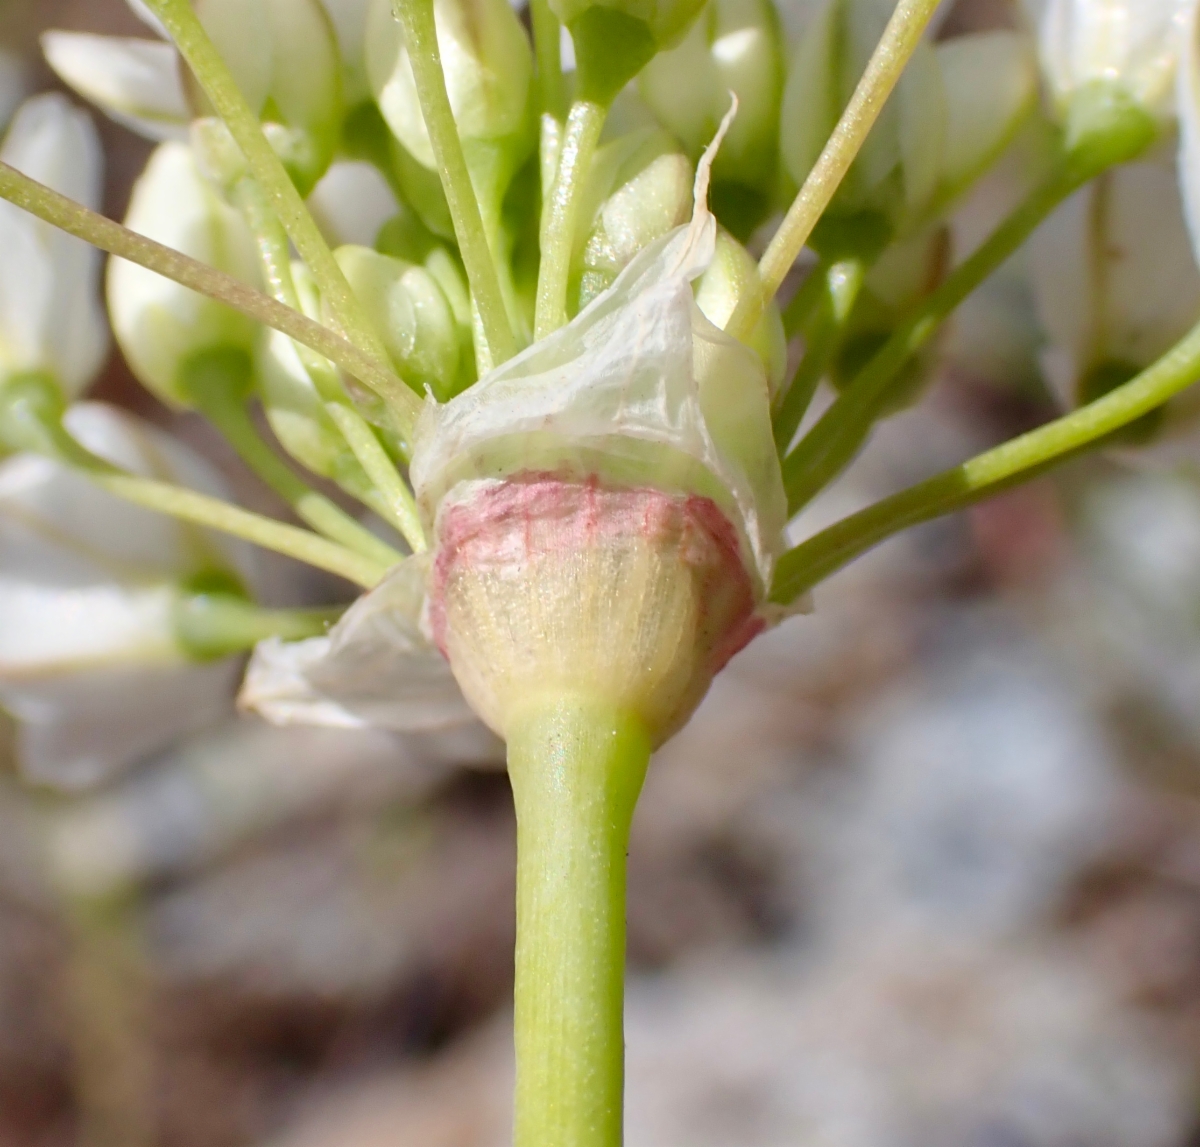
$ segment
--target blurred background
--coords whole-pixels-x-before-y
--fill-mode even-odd
[[[1100,457],[881,547],[817,591],[814,613],[789,621],[733,661],[689,727],[657,754],[635,822],[629,866],[628,1144],[640,1147],[1181,1147],[1200,1141],[1200,470],[1144,469]],[[0,1127],[2,1147],[498,1147],[508,1141],[514,824],[506,779],[477,744],[265,726],[234,715],[232,698],[222,720],[101,787],[71,796],[22,782],[10,763],[11,723],[0,731]],[[921,407],[885,423],[872,449],[800,525],[800,534],[1048,417],[1020,274],[1011,273],[965,313],[949,344],[953,364]],[[143,34],[123,0],[0,0],[0,44],[21,61],[26,91],[52,89],[36,40],[46,27]],[[283,513],[198,420],[159,408],[114,356],[96,393],[181,434],[224,470],[247,506]],[[119,218],[149,145],[96,115],[108,155],[106,213]],[[271,593],[282,604],[329,600],[330,585],[279,560],[265,562]],[[942,34],[1003,24],[1005,5],[962,0]]]

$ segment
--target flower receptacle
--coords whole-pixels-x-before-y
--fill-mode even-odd
[[[433,633],[473,708],[492,729],[506,738],[521,721],[525,709],[564,695],[589,698],[638,717],[657,745],[685,723],[719,669],[761,629],[752,582],[742,562],[736,531],[715,504],[704,497],[668,494],[648,487],[619,488],[591,480],[565,479],[549,473],[523,473],[506,480],[467,483],[445,500],[438,517],[438,549],[430,585],[429,619]]]

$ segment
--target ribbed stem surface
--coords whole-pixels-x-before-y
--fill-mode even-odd
[[[514,1147],[619,1147],[622,1141],[624,1062],[623,1020],[626,854],[631,819],[650,756],[651,741],[639,718],[592,699],[560,696],[533,700],[508,731],[509,766],[518,818],[517,924],[515,1022],[517,1072]]]

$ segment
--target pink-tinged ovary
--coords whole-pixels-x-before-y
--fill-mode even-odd
[[[753,585],[741,559],[736,532],[717,505],[707,498],[667,494],[651,488],[611,488],[595,480],[564,480],[548,474],[526,473],[500,483],[479,483],[441,509],[429,612],[435,636],[474,709],[500,736],[520,709],[552,693],[575,693],[600,698],[640,715],[659,742],[686,722],[717,671],[763,627],[755,612]]]

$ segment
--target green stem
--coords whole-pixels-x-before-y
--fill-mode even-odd
[[[841,183],[900,78],[940,0],[900,0],[846,108],[758,265],[762,290],[746,292],[725,329],[741,339],[755,329],[765,303],[775,295]]]
[[[394,0],[393,9],[402,24],[421,108],[454,225],[455,233],[493,364],[503,363],[516,352],[516,343],[509,322],[496,264],[496,253],[491,249],[447,92],[437,36],[432,0]]]
[[[586,698],[560,697],[534,701],[508,732],[508,757],[518,821],[517,915],[515,1030],[517,1069],[514,1147],[619,1147],[622,1141],[624,1060],[623,1022],[626,851],[633,810],[643,782],[651,750],[649,736],[638,718]]]
[[[102,250],[146,268],[210,298],[220,301],[250,318],[276,330],[332,360],[388,403],[404,435],[410,437],[421,408],[420,399],[385,365],[386,359],[374,359],[334,332],[293,309],[254,290],[238,280],[115,223],[0,162],[0,197],[58,228]]]
[[[193,656],[201,660],[215,659],[250,650],[260,641],[273,637],[293,641],[324,635],[345,611],[345,606],[322,609],[288,610],[265,609],[252,602],[229,594],[198,593],[183,598],[175,608],[175,628],[177,640]]]
[[[1110,435],[1146,415],[1200,379],[1200,323],[1168,353],[1134,379],[1086,406],[852,515],[789,551],[779,562],[771,597],[781,603],[790,602],[878,543],[907,528],[973,504],[1008,487],[1030,479],[1100,443]]]
[[[567,323],[567,294],[578,212],[587,177],[607,116],[607,108],[596,101],[578,100],[570,108],[559,156],[557,174],[545,212],[542,236],[542,253],[535,316],[535,339],[540,340]]]
[[[258,433],[242,397],[244,378],[251,368],[246,362],[229,367],[214,355],[204,355],[184,365],[183,372],[186,389],[200,411],[216,427],[251,470],[289,505],[301,519],[322,535],[375,562],[391,567],[403,560],[403,555],[374,535],[327,497],[310,488],[276,455]],[[242,377],[228,378],[228,368],[239,372]]]
[[[96,484],[116,496],[145,508],[226,533],[342,577],[367,589],[374,588],[386,573],[388,567],[307,531],[272,520],[194,491],[116,471],[88,470],[88,475]]]
[[[342,334],[363,353],[382,362],[388,361],[382,342],[358,302],[317,225],[283,165],[265,137],[259,120],[247,103],[236,82],[196,14],[190,0],[147,0],[147,5],[163,23],[200,84],[246,158],[251,170],[270,200],[277,215],[317,282],[332,316]]]
[[[930,340],[945,319],[997,268],[1011,256],[1050,213],[1086,180],[1077,169],[1069,164],[1034,191],[967,260],[957,267],[946,279],[896,331],[784,462],[783,472],[791,512],[799,510],[829,482],[855,454],[886,405],[888,387],[907,361]]]
[[[781,455],[786,453],[810,406],[820,382],[839,351],[847,326],[865,279],[866,267],[862,260],[851,259],[834,263],[821,276],[821,305],[810,335],[809,342],[795,376],[774,419],[775,442]]]
[[[413,495],[368,423],[353,407],[343,402],[328,402],[325,408],[380,496],[385,516],[399,531],[415,554],[427,550],[427,542]]]

